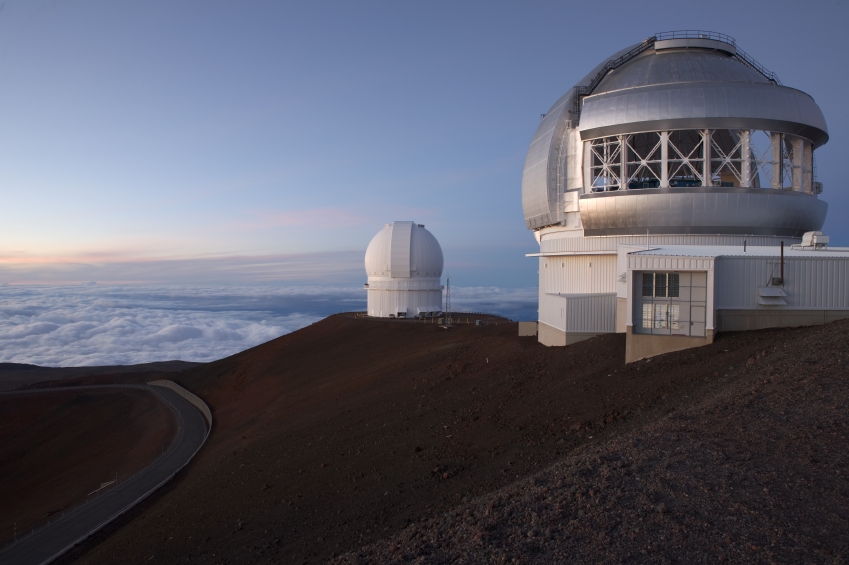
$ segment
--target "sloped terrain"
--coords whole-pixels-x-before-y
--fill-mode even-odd
[[[0,484],[0,545],[12,541],[15,527],[19,535],[83,501],[103,483],[126,477],[156,458],[175,436],[177,422],[170,409],[149,392],[124,389],[101,390],[88,389],[0,395]]]
[[[676,410],[655,422],[606,441],[585,445],[556,464],[530,478],[409,527],[389,539],[346,555],[334,563],[645,563],[845,563],[849,557],[849,370],[849,353],[845,347],[849,324],[843,323],[795,331],[782,340],[769,340],[741,366],[727,370],[742,373],[737,381],[691,407]]]
[[[142,383],[164,377],[165,373],[183,370],[200,364],[195,362],[175,361],[166,361],[133,365],[117,366],[55,367],[43,367],[34,365],[13,363],[0,363],[0,392],[19,390],[49,386],[63,386],[89,384],[95,380],[101,383],[111,383],[120,379],[123,383]]]
[[[778,330],[722,336],[713,345],[624,366],[624,336],[608,335],[563,348],[544,348],[532,338],[516,338],[516,323],[462,326],[448,330],[409,321],[378,321],[339,315],[224,360],[184,371],[173,378],[205,399],[216,417],[212,436],[197,458],[162,495],[131,514],[104,535],[70,556],[82,563],[119,562],[319,563],[382,539],[407,535],[408,526],[462,507],[478,496],[494,492],[570,458],[668,421],[668,414],[684,414],[708,399],[748,385],[756,368],[770,366],[783,347],[821,329]],[[400,541],[363,550],[365,561],[441,554],[429,547],[398,554],[380,553]],[[728,445],[731,458],[758,457],[749,442],[737,438]],[[580,469],[615,476],[613,465],[591,459]],[[467,558],[481,562],[503,556],[471,549]],[[846,324],[832,324],[826,331],[848,333]],[[744,412],[727,418],[744,421],[752,416]],[[501,544],[508,548],[517,542],[508,535]],[[708,476],[712,468],[694,458]],[[651,509],[661,503],[649,495]],[[583,497],[599,497],[592,488]],[[648,444],[634,453],[655,449]],[[699,417],[687,424],[699,427]]]

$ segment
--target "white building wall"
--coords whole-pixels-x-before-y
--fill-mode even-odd
[[[540,292],[554,294],[591,294],[616,292],[617,260],[615,253],[610,255],[589,255],[542,257],[540,263]]]
[[[787,295],[787,306],[767,307],[774,310],[793,309],[849,309],[849,259],[833,257],[785,257],[783,289]],[[718,257],[716,261],[716,309],[764,309],[757,302],[758,288],[769,286],[772,278],[780,276],[780,259],[776,257]]]
[[[634,271],[694,271],[705,272],[707,280],[705,310],[705,329],[712,332],[715,328],[715,300],[716,292],[715,257],[698,257],[664,256],[633,253],[628,255],[628,285],[634,285]],[[632,293],[627,300],[627,314],[626,325],[634,327],[634,310],[635,298]]]
[[[560,295],[554,294],[541,293],[539,299],[539,322],[546,324],[561,331],[565,332],[566,328],[566,318],[565,311],[566,303],[564,298]]]
[[[616,297],[614,293],[591,295],[571,295],[545,294],[540,297],[540,322],[566,333],[574,332],[581,333],[613,333],[615,329],[615,319]]]
[[[800,242],[801,238],[758,236],[688,235],[667,235],[596,237],[576,237],[575,234],[582,235],[583,231],[573,232],[559,227],[554,228],[546,228],[540,236],[540,251],[544,253],[562,252],[603,251],[616,252],[618,245],[626,245],[641,246],[645,248],[656,246],[683,245],[690,246],[731,246],[738,247],[741,251],[745,240],[749,247],[760,246],[767,246],[778,247],[782,239],[788,247],[792,243]]]
[[[567,298],[566,317],[566,332],[582,332],[615,333],[616,297],[614,293],[595,295]]]
[[[369,316],[378,317],[387,317],[391,314],[396,316],[398,312],[405,312],[408,317],[418,316],[419,310],[442,311],[442,290],[399,290],[373,289],[369,288],[367,292],[367,311]]]

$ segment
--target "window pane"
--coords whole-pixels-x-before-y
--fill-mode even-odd
[[[680,329],[679,322],[679,318],[680,312],[679,305],[674,304],[669,306],[669,317],[668,315],[669,325],[670,329],[675,330]]]
[[[667,273],[655,273],[655,292],[654,296],[659,297],[667,297]]]
[[[649,297],[653,296],[654,277],[653,273],[642,273],[642,297]]]
[[[652,325],[652,304],[643,304],[642,319],[642,328],[651,329]]]
[[[678,273],[670,273],[668,280],[668,297],[679,298],[679,293],[680,285],[679,283],[680,277]]]
[[[654,329],[667,329],[667,304],[654,304]]]

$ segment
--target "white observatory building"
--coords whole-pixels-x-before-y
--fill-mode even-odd
[[[369,243],[365,256],[365,267],[368,278],[367,288],[367,315],[374,317],[403,318],[410,317],[432,317],[442,312],[442,291],[441,278],[443,267],[443,254],[438,241],[423,225],[408,221],[397,221],[386,225]]]
[[[782,85],[778,78],[740,49],[733,38],[713,32],[688,31],[657,34],[610,56],[562,96],[542,118],[528,149],[522,180],[522,204],[527,228],[534,231],[539,247],[539,294],[538,340],[545,345],[565,345],[603,333],[626,333],[627,361],[713,342],[715,332],[817,324],[849,316],[849,248],[831,248],[821,230],[827,210],[816,175],[815,152],[830,139],[824,117],[813,98],[800,90]]]

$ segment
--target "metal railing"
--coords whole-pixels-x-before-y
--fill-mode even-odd
[[[589,84],[575,87],[575,95],[573,99],[573,121],[577,120],[580,113],[583,98],[590,95],[605,77],[608,72],[619,67],[632,59],[654,45],[655,41],[655,37],[650,37],[616,59],[608,60],[595,76],[591,80]]]
[[[654,36],[657,41],[675,39],[707,39],[719,41],[729,44],[735,47],[736,53],[733,58],[761,74],[765,78],[774,84],[778,85],[782,84],[775,73],[771,72],[740,48],[738,47],[734,38],[725,34],[703,30],[678,30],[674,31],[656,33]]]
[[[674,31],[663,32],[654,34],[654,38],[659,41],[661,40],[680,39],[709,39],[724,42],[736,47],[736,40],[732,37],[721,33],[703,30],[678,30]]]
[[[738,47],[734,56],[735,59],[756,71],[772,83],[779,86],[783,86],[776,73],[770,71],[761,65],[744,51]]]

